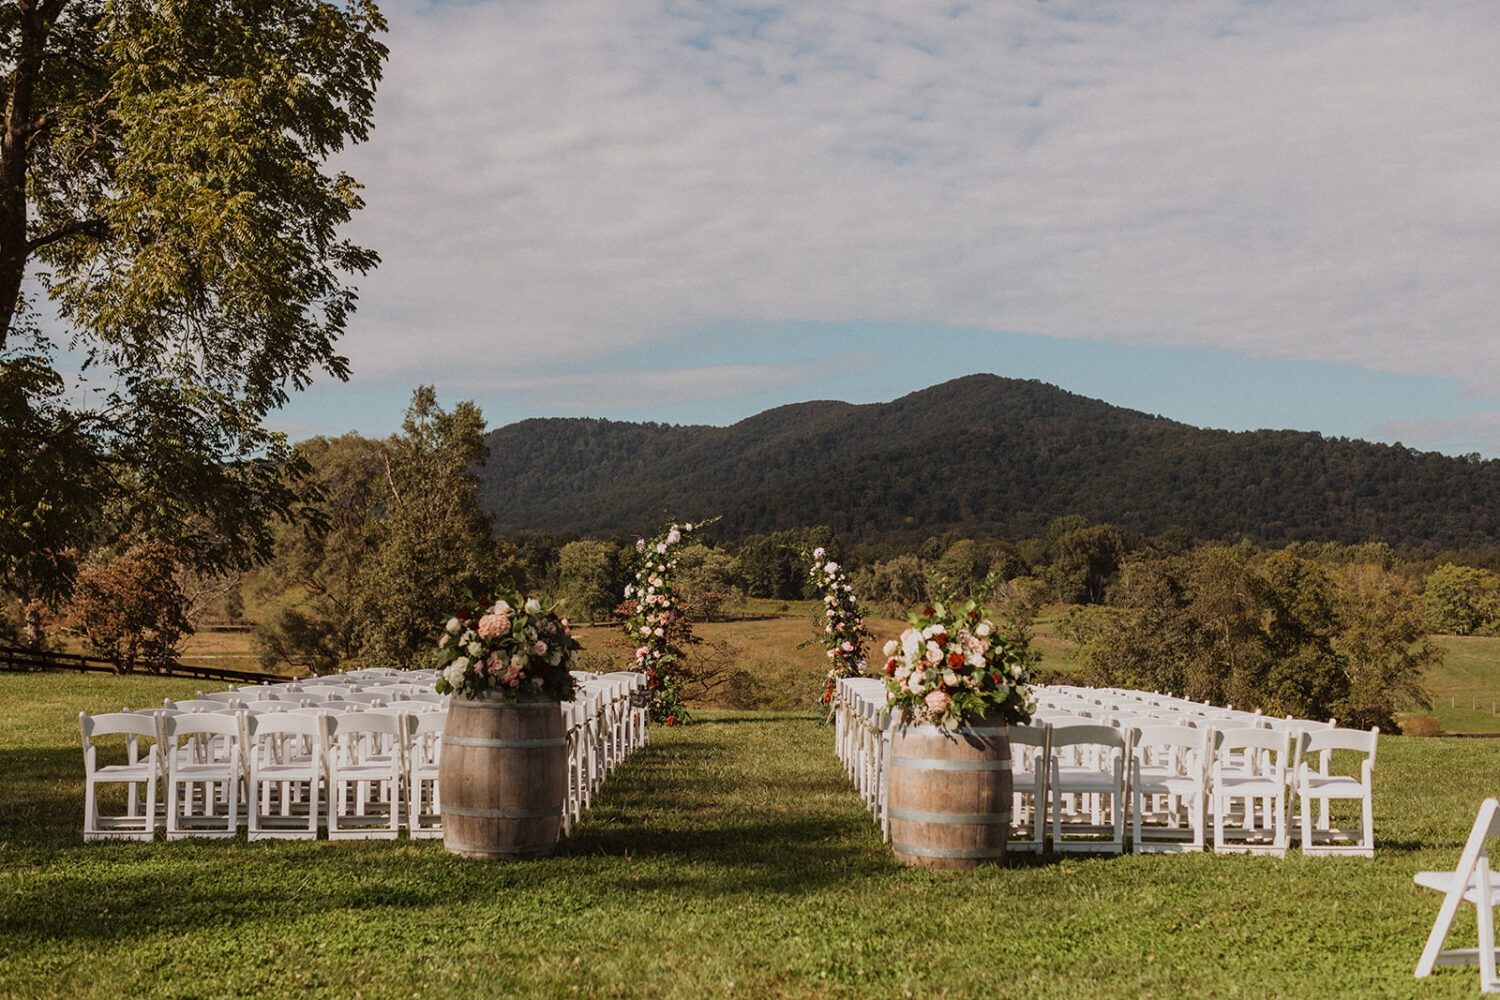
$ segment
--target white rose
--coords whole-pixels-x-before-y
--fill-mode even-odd
[[[456,689],[461,686],[465,678],[465,668],[468,662],[461,658],[449,664],[445,669],[443,673],[444,678],[450,686]]]
[[[542,607],[539,601],[535,598],[530,598],[526,600],[524,608],[527,615],[536,615],[542,613]]]
[[[466,670],[470,664],[469,657],[459,656],[450,664],[448,669],[457,669],[461,672]]]
[[[476,641],[468,644],[466,650],[471,657],[478,658],[483,655],[484,649],[483,645]]]
[[[909,677],[909,687],[912,693],[920,695],[924,693],[926,680],[925,673],[921,671],[915,671]]]
[[[901,645],[906,656],[910,659],[916,659],[920,654],[921,649],[925,645],[924,638],[920,632],[914,629],[908,629],[901,635]]]
[[[832,576],[836,575],[840,568],[839,564],[834,561],[829,561],[825,567],[825,572],[828,576]]]
[[[456,634],[462,629],[462,624],[458,618],[454,617],[449,620],[445,627],[445,631],[449,633]]]
[[[819,547],[814,549],[812,554],[814,558],[819,560],[823,559],[826,553],[824,548]]]
[[[974,634],[981,638],[987,637],[992,633],[993,629],[989,621],[981,621],[974,630]]]
[[[897,640],[893,639],[887,642],[884,647],[884,654],[887,658],[894,657],[901,648],[900,644]]]
[[[505,600],[501,599],[496,602],[491,610],[495,614],[509,614],[512,609]]]

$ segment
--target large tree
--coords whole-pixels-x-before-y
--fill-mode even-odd
[[[290,510],[286,442],[263,428],[264,417],[322,371],[344,379],[348,363],[334,351],[356,301],[347,279],[376,265],[376,254],[340,238],[338,230],[361,205],[356,182],[326,165],[332,154],[367,137],[383,59],[383,19],[369,0],[9,0],[0,4],[0,454],[8,485],[0,493],[0,580],[22,595],[56,589],[64,554],[103,519],[138,536],[185,535],[196,561],[209,566],[239,565],[268,549],[267,516]]]

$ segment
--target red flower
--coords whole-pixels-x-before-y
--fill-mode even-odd
[[[470,619],[473,612],[471,608],[465,606],[458,609],[455,617],[461,621],[466,621]]]
[[[675,726],[678,722],[677,718],[675,714],[670,714],[665,720],[665,724],[668,726]]]
[[[659,689],[661,682],[659,678],[651,676],[648,681],[650,687]]]
[[[888,659],[888,660],[885,666],[885,673],[888,675],[894,675],[898,665],[898,661],[895,657]]]
[[[948,665],[955,668],[962,666],[964,662],[964,658],[962,654],[956,651],[948,653],[947,661]]]
[[[1001,676],[997,673],[992,673],[991,676],[993,682],[997,685],[999,685],[1001,681]]]
[[[925,609],[924,613],[924,617],[933,617],[936,613],[935,608],[929,605]]]

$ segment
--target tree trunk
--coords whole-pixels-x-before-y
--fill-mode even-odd
[[[4,112],[3,130],[0,134],[0,351],[5,348],[20,300],[20,293],[28,257],[26,184],[29,144],[38,129],[34,105],[36,86],[42,72],[45,44],[53,10],[44,10],[33,0],[19,0],[19,45]]]

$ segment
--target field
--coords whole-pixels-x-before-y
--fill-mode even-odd
[[[698,625],[695,630],[702,639],[731,646],[733,669],[745,671],[753,681],[738,699],[740,706],[792,711],[812,704],[820,692],[826,667],[822,648],[814,643],[814,620],[822,605],[812,601],[790,603],[752,600],[739,620]],[[1444,662],[1430,672],[1425,682],[1434,702],[1430,711],[1410,706],[1410,714],[1431,715],[1446,733],[1500,734],[1500,637],[1435,636],[1433,640],[1445,650]],[[203,632],[189,639],[182,652],[184,662],[216,664],[237,669],[260,670],[248,632]],[[1065,674],[1078,670],[1072,645],[1056,636],[1054,627],[1062,609],[1046,608],[1033,626],[1033,645],[1041,651],[1043,667]],[[580,626],[579,635],[592,666],[604,669],[627,669],[630,657],[617,628],[602,626]],[[883,642],[898,635],[904,624],[896,619],[873,617],[867,622],[876,639],[872,651],[877,659]],[[724,689],[699,704],[711,707],[733,706]]]
[[[548,861],[513,865],[462,861],[434,842],[81,844],[82,774],[76,715],[190,694],[194,683],[150,678],[12,675],[0,683],[0,995],[17,997],[172,996],[919,996],[1118,997],[1175,995],[1276,997],[1469,996],[1478,988],[1475,969],[1451,969],[1419,982],[1410,974],[1440,900],[1410,881],[1415,870],[1452,867],[1480,799],[1500,787],[1500,741],[1383,737],[1377,770],[1375,859],[1252,858],[1239,856],[1043,857],[967,873],[916,872],[897,865],[835,761],[831,731],[812,713],[701,711],[696,726],[655,731],[652,745],[625,763],[574,835]],[[1474,943],[1472,911],[1458,922],[1454,944]]]

